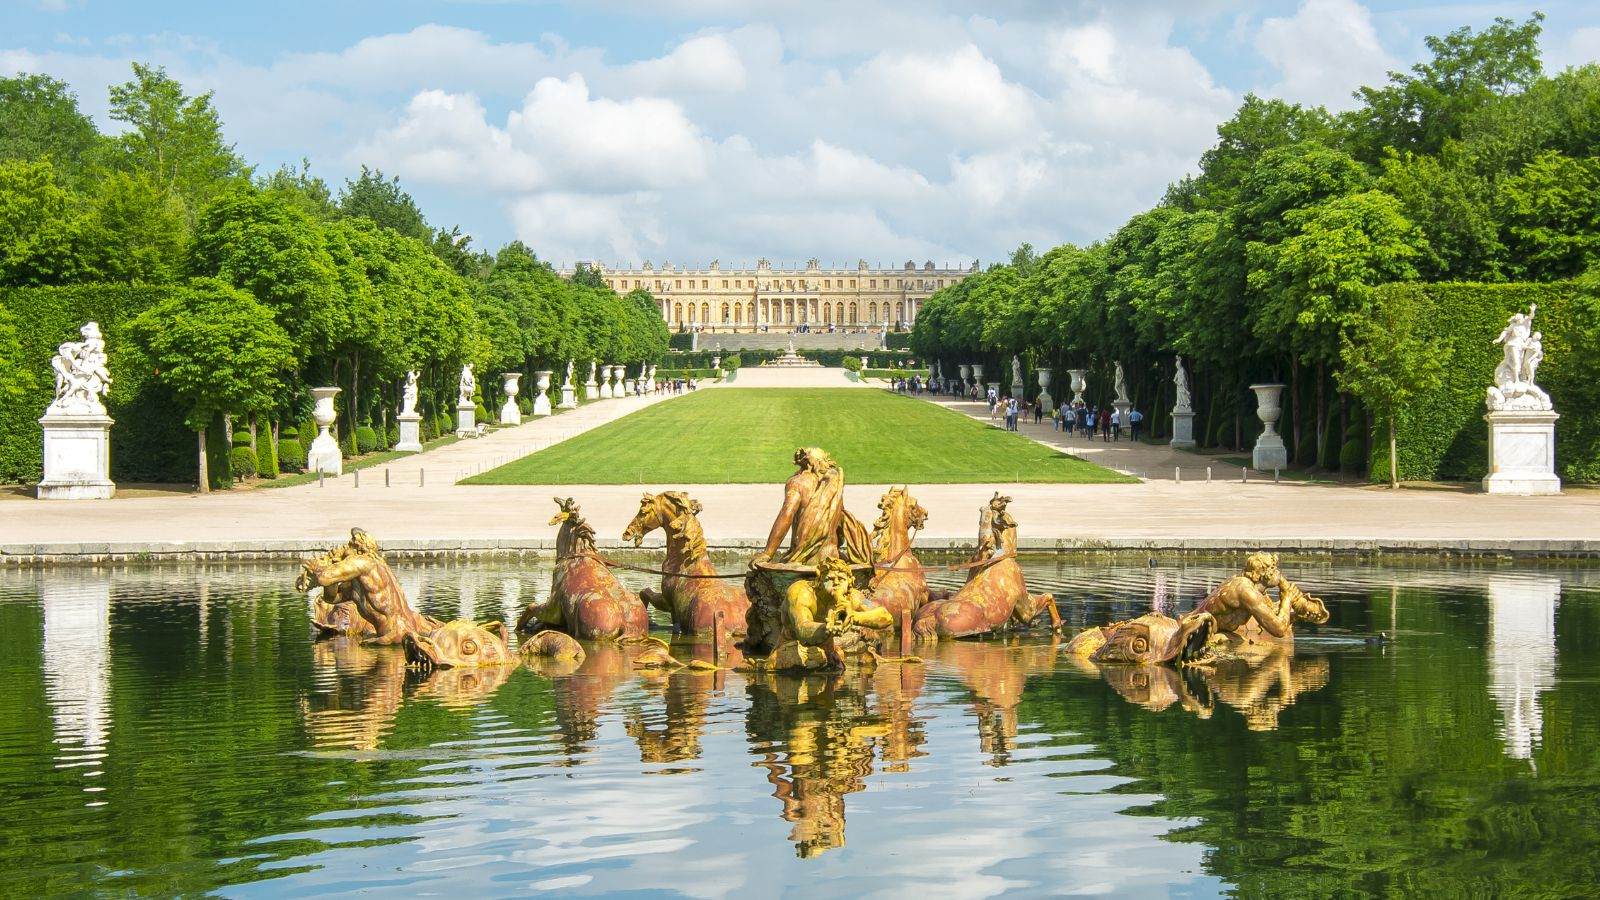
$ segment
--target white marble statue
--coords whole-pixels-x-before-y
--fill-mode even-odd
[[[1514,411],[1518,410],[1547,411],[1553,409],[1550,398],[1535,382],[1537,370],[1543,359],[1542,333],[1532,331],[1532,324],[1536,308],[1534,304],[1527,313],[1514,313],[1494,343],[1503,345],[1503,359],[1494,372],[1494,384],[1487,389],[1486,402],[1490,411]]]
[[[1177,356],[1175,360],[1175,370],[1174,379],[1176,400],[1174,408],[1178,410],[1190,410],[1192,406],[1192,398],[1190,392],[1187,374],[1181,356]]]
[[[1020,394],[1024,384],[1022,366],[1019,356],[1014,355],[1012,363],[1012,379],[1013,391]]]
[[[570,360],[566,363],[564,386],[571,386],[573,377],[574,365],[574,361]]]
[[[403,390],[402,407],[399,414],[403,416],[415,415],[418,398],[418,389],[419,371],[412,370],[407,373],[405,386]]]
[[[1129,401],[1122,363],[1118,362],[1115,364],[1114,381],[1114,388],[1116,401],[1125,403]]]
[[[473,367],[470,363],[463,366],[458,387],[458,405],[473,405],[473,394],[476,387],[476,383],[473,373]]]
[[[100,399],[108,393],[112,380],[108,372],[106,349],[97,322],[89,321],[80,330],[83,341],[62,343],[52,361],[56,384],[55,397],[45,415],[78,415],[103,416],[107,413]]]

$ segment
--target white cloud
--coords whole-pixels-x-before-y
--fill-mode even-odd
[[[1298,103],[1326,105],[1335,110],[1355,106],[1351,93],[1360,85],[1383,83],[1387,71],[1397,67],[1380,44],[1369,10],[1354,0],[1305,0],[1293,16],[1264,19],[1256,40],[1256,49],[1280,72],[1281,80],[1264,93]]]
[[[658,94],[688,92],[734,92],[744,89],[746,82],[746,71],[739,54],[723,35],[712,34],[695,37],[685,41],[664,57],[638,62],[625,67],[622,78],[641,92]]]
[[[927,123],[941,130],[945,135],[966,142],[993,145],[1025,137],[1036,125],[1029,91],[1006,80],[998,66],[970,43],[949,54],[901,52],[878,54],[854,73],[845,89],[858,97],[857,104],[871,104],[867,111],[905,124]]]

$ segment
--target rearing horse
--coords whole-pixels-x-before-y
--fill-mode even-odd
[[[557,558],[553,572],[551,594],[545,601],[529,604],[519,619],[516,631],[526,635],[547,628],[563,631],[581,640],[606,640],[644,635],[648,629],[648,614],[639,597],[625,588],[595,552],[593,530],[583,519],[574,500],[557,498],[558,512],[549,524],[560,524],[557,540]]]
[[[623,540],[632,540],[637,546],[648,533],[659,528],[666,533],[666,559],[662,569],[673,574],[663,575],[660,592],[645,588],[640,595],[647,604],[670,614],[676,632],[692,635],[712,634],[715,629],[717,612],[722,612],[724,634],[745,634],[749,598],[739,583],[697,576],[716,575],[708,556],[704,534],[696,516],[701,509],[701,504],[680,491],[669,491],[658,494],[644,494],[637,514],[622,534]]]
[[[903,611],[913,615],[928,601],[929,593],[920,562],[911,551],[910,530],[924,527],[928,513],[908,492],[908,487],[895,487],[885,493],[878,504],[881,514],[874,524],[872,535],[873,553],[878,565],[887,567],[876,569],[867,594],[874,603],[892,612],[898,629]]]
[[[931,640],[985,633],[1009,623],[1026,628],[1042,612],[1049,611],[1052,626],[1059,626],[1059,613],[1051,594],[1032,595],[1028,591],[1023,573],[1016,559],[1017,524],[1006,509],[1011,499],[996,493],[981,513],[979,543],[969,570],[967,583],[952,597],[927,603],[916,614],[912,631],[919,640]]]

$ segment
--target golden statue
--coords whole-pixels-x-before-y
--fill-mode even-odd
[[[843,508],[845,482],[843,471],[830,455],[820,448],[799,448],[793,457],[798,471],[785,482],[783,502],[763,549],[751,562],[745,585],[750,602],[743,649],[751,653],[769,653],[780,641],[782,610],[787,589],[797,579],[810,576],[824,559],[837,559],[869,569],[873,557],[866,528]]]
[[[1052,594],[1030,594],[1021,568],[1016,559],[1017,524],[1006,509],[1012,498],[996,493],[980,513],[979,545],[970,562],[967,583],[951,597],[929,601],[917,611],[912,633],[921,641],[986,633],[1009,623],[1018,627],[1028,627],[1041,613],[1048,612],[1053,627],[1059,624],[1059,615]]]
[[[552,575],[552,591],[546,600],[529,604],[519,618],[515,630],[524,636],[545,629],[561,630],[581,640],[611,640],[644,635],[648,629],[648,613],[638,596],[624,587],[598,555],[594,545],[594,531],[583,519],[573,498],[556,498],[558,511],[548,524],[561,526],[557,538],[557,557]]]
[[[779,644],[773,655],[757,668],[776,670],[841,670],[844,666],[846,652],[865,651],[870,646],[863,629],[879,630],[893,627],[893,618],[888,610],[869,603],[860,589],[855,587],[853,569],[841,559],[823,560],[814,579],[794,581],[788,588],[781,611]]]
[[[509,649],[505,625],[498,621],[479,623],[464,619],[458,619],[443,624],[427,633],[412,632],[406,635],[404,644],[408,663],[426,670],[438,668],[470,668],[512,665],[517,661]]]
[[[296,583],[296,590],[306,591],[319,584],[332,602],[319,601],[312,614],[319,631],[371,635],[371,642],[384,645],[400,645],[409,633],[430,633],[441,625],[439,621],[418,613],[409,604],[392,570],[383,558],[375,541],[361,528],[352,528],[350,542],[323,555],[304,562]]]
[[[927,519],[927,511],[910,495],[907,487],[894,487],[884,494],[878,504],[881,513],[873,528],[872,544],[877,564],[869,586],[869,594],[873,603],[888,610],[898,628],[902,613],[913,615],[928,601],[929,592],[920,561],[911,550],[911,530],[923,528]]]
[[[667,491],[657,494],[644,493],[638,513],[622,534],[623,540],[633,540],[637,546],[648,533],[660,527],[666,533],[666,558],[662,567],[664,571],[684,575],[663,575],[660,592],[646,589],[640,595],[644,602],[669,614],[678,633],[693,635],[711,634],[721,612],[724,634],[744,635],[750,602],[743,588],[724,580],[710,577],[686,577],[716,575],[707,552],[705,537],[697,518],[702,506],[682,491]]]

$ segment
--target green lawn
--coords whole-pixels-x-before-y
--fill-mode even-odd
[[[843,388],[773,389],[720,388],[696,392],[651,407],[501,467],[464,480],[468,484],[692,484],[784,482],[793,472],[792,455],[799,446],[821,446],[841,463],[851,484],[1027,482],[1119,483],[1137,480],[1083,461],[921,400],[881,391]]]

